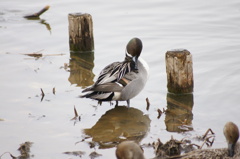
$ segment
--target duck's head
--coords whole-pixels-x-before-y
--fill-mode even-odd
[[[127,58],[131,58],[135,63],[135,67],[136,71],[138,68],[138,64],[137,66],[138,61],[138,57],[140,56],[142,50],[143,44],[142,46],[142,41],[138,38],[134,38],[132,39],[128,42],[128,43],[126,47],[126,56]]]
[[[144,159],[143,150],[138,144],[133,141],[125,141],[121,142],[117,147],[116,152],[117,159]]]
[[[230,157],[233,157],[234,155],[234,151],[235,145],[238,140],[239,136],[239,130],[237,126],[237,125],[232,122],[227,122],[224,127],[223,131],[228,144],[228,152]]]

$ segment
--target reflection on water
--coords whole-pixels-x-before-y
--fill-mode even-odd
[[[51,33],[51,28],[50,24],[45,21],[47,20],[42,19],[41,18],[40,23],[46,26],[47,30]]]
[[[134,140],[138,142],[140,142],[148,132],[150,125],[150,120],[148,116],[143,114],[143,112],[135,108],[128,108],[124,106],[116,106],[115,108],[108,111],[102,116],[92,128],[84,130],[85,134],[91,136],[93,141],[98,142],[100,146],[100,148],[105,148],[114,147],[115,145],[116,144],[122,140]]]
[[[180,132],[193,130],[192,125],[191,127],[192,123],[193,116],[192,109],[194,104],[193,99],[193,94],[176,94],[168,93],[167,96],[167,106],[165,122],[167,130],[167,131],[172,132]]]
[[[39,18],[41,17],[33,17],[29,18],[26,19],[30,20],[39,20],[39,23],[45,25],[47,29],[50,33],[51,35],[51,27],[49,23],[45,21],[47,20],[43,19]]]
[[[95,75],[93,74],[92,70],[94,66],[94,52],[88,52],[84,53],[71,53],[70,56],[71,58],[69,62],[70,71],[70,75],[68,79],[71,84],[77,84],[77,86],[79,86],[83,88],[93,84],[93,79]]]

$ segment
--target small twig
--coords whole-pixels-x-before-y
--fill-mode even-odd
[[[47,11],[50,7],[48,4],[47,6],[46,6],[38,12],[36,13],[24,16],[24,18],[39,18],[40,15]]]
[[[196,144],[195,144],[190,144],[190,146],[196,146],[199,150],[200,146]]]
[[[211,145],[212,146],[215,140],[215,138],[214,136],[212,141],[209,141]]]
[[[44,96],[45,96],[45,95],[42,88],[41,89],[42,94],[40,95]]]
[[[9,152],[4,152],[0,157],[0,159],[3,155],[8,154],[13,158],[11,159],[16,159],[18,158],[14,156]]]
[[[55,86],[53,89],[53,92],[54,96],[56,91],[55,90]]]
[[[146,97],[146,101],[147,105],[146,110],[149,110],[150,104],[148,97],[147,99]]]
[[[28,54],[23,54],[25,55],[33,57],[38,58],[42,57],[42,53],[30,53]]]
[[[79,116],[75,107],[74,105],[74,111],[75,117],[78,117]]]
[[[75,120],[74,123],[75,126],[76,122],[81,120],[81,118],[78,114],[77,110],[76,109],[74,105],[74,114],[75,116],[70,120]]]
[[[214,136],[210,136],[206,138],[207,143],[208,147],[211,147],[214,141]],[[211,138],[213,138],[211,142],[209,139]],[[209,146],[208,144],[209,142]]]
[[[42,89],[41,87],[41,89],[42,95],[41,93],[42,96],[41,101],[42,101],[45,95]]]
[[[214,136],[209,136],[211,137],[207,137],[206,140],[205,138],[203,143],[200,148],[201,150],[205,143],[207,143],[205,144],[209,147],[210,146],[212,146],[212,145],[214,141],[214,138],[212,142],[209,141],[209,138],[212,138]],[[210,142],[210,145],[209,144]]]
[[[158,115],[157,119],[159,119],[161,116],[163,112],[159,109],[156,111],[158,111]]]
[[[205,139],[205,137],[209,134],[207,133],[211,132],[211,134],[215,134],[211,129],[210,127],[203,136],[203,139]]]
[[[166,111],[163,107],[163,113],[167,112]]]

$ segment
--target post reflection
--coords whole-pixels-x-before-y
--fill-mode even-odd
[[[70,56],[69,66],[70,70],[70,75],[68,79],[71,84],[77,84],[77,86],[79,86],[83,88],[93,84],[93,79],[95,75],[93,74],[92,70],[94,66],[94,52],[87,52],[85,53],[71,53]]]
[[[85,134],[91,136],[93,141],[99,143],[99,148],[108,148],[113,147],[119,142],[125,140],[135,140],[136,142],[140,142],[148,132],[150,125],[150,120],[148,116],[143,114],[143,112],[135,108],[128,108],[124,106],[116,106],[115,108],[108,111],[103,115],[102,116],[92,128],[84,130]]]
[[[189,131],[193,130],[192,123],[193,118],[192,109],[194,104],[193,99],[194,98],[192,93],[190,94],[178,94],[168,93],[167,96],[167,107],[165,121],[167,131],[172,132],[180,132]]]

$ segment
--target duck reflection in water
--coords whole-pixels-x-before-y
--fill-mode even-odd
[[[122,106],[116,106],[115,108],[108,111],[103,115],[102,116],[93,127],[89,129],[85,129],[84,132],[87,135],[91,136],[93,141],[98,143],[101,146],[98,148],[106,148],[113,147],[118,143],[125,140],[133,140],[137,142],[140,142],[148,132],[150,125],[150,120],[148,116],[143,114],[143,112],[135,108],[129,108]]]

